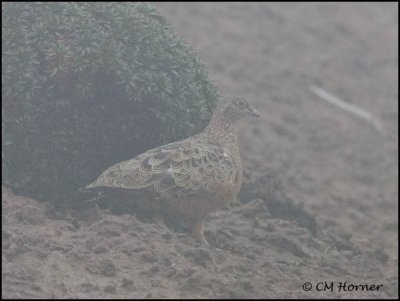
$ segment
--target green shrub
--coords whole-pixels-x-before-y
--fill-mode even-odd
[[[2,87],[3,167],[3,182],[22,194],[53,202],[71,200],[78,189],[96,178],[100,172],[113,164],[133,157],[149,148],[186,137],[200,131],[207,123],[217,98],[215,86],[208,78],[206,70],[193,53],[151,5],[140,3],[20,3],[2,3],[3,83]]]

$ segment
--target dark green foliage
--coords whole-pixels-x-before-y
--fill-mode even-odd
[[[186,137],[200,131],[208,121],[217,97],[215,88],[208,78],[206,70],[188,47],[151,5],[140,3],[15,3],[2,3],[3,83],[2,87],[3,167],[3,182],[23,194],[54,202],[70,200],[77,190],[95,179],[99,173],[113,164],[133,157],[149,148]]]

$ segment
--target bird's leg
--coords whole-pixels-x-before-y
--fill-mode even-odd
[[[153,221],[160,229],[167,228],[165,224],[163,216],[160,214],[157,213],[153,215],[152,219]]]
[[[205,245],[207,245],[209,244],[205,238],[203,232],[203,221],[195,221],[192,226],[191,230],[192,236],[200,242]]]

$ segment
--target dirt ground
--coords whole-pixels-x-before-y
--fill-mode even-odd
[[[60,213],[42,202],[14,195],[6,188],[2,188],[2,297],[8,298],[398,298],[398,55],[398,3],[155,3],[175,29],[193,48],[207,66],[221,93],[246,97],[262,114],[261,120],[244,122],[240,134],[241,152],[246,173],[239,201],[207,219],[205,235],[212,246],[201,246],[185,233],[177,232],[133,214],[117,215],[102,209]],[[363,108],[381,119],[384,127],[380,132],[366,121],[323,101],[309,90],[311,85],[317,86],[348,102]],[[306,281],[313,286],[306,292]]]

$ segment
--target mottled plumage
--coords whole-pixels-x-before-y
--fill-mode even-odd
[[[104,171],[97,180],[85,188],[104,187],[109,187],[130,192],[150,196],[138,204],[160,213],[175,217],[183,217],[190,221],[193,235],[206,244],[202,231],[202,221],[211,213],[222,207],[236,195],[240,189],[242,176],[242,169],[235,127],[236,121],[245,116],[258,117],[258,113],[242,98],[232,97],[221,100],[208,126],[201,133],[183,140],[158,147],[150,150],[132,159],[117,164]]]

